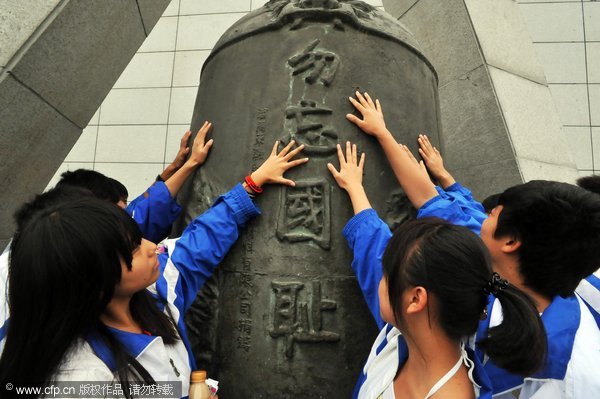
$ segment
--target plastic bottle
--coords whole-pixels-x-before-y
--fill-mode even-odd
[[[212,397],[209,389],[206,383],[207,372],[203,370],[195,371],[191,372],[189,399],[209,399]]]

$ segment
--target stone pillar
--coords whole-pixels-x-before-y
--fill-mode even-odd
[[[475,196],[480,199],[518,183],[535,179],[559,180],[573,183],[578,174],[561,129],[561,125],[541,66],[538,61],[516,2],[512,0],[383,0],[385,9],[411,30],[426,55],[439,73],[439,95],[443,131],[440,137],[447,167],[459,181],[473,189]]]
[[[0,249],[7,244],[14,230],[12,215],[20,204],[43,190],[78,138],[80,134],[169,3],[169,0],[112,0],[92,1],[74,0],[3,0],[0,9],[0,186],[3,190],[0,199]]]
[[[338,163],[335,145],[350,140],[367,154],[364,184],[373,205],[392,227],[408,216],[410,206],[376,141],[345,120],[346,113],[355,112],[348,99],[356,90],[366,91],[382,99],[388,124],[400,142],[411,143],[415,151],[418,132],[428,130],[436,142],[439,129],[436,73],[421,53],[410,33],[385,13],[362,2],[334,0],[276,0],[242,18],[223,35],[204,65],[191,128],[195,132],[205,119],[213,122],[215,143],[207,163],[199,171],[182,199],[187,215],[181,226],[203,211],[219,195],[230,188],[265,160],[277,138],[287,144],[292,138],[306,146],[303,154],[312,160],[287,174],[298,183],[295,187],[268,187],[258,200],[263,214],[248,226],[188,315],[187,324],[199,365],[220,380],[224,398],[349,398],[377,332],[350,266],[353,258],[340,231],[353,214],[346,192],[338,188],[326,167],[327,162]]]

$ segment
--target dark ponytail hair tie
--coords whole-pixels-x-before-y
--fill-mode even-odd
[[[510,283],[506,280],[501,278],[498,273],[494,272],[491,278],[483,289],[487,295],[492,294],[496,297],[499,291],[507,288]]]

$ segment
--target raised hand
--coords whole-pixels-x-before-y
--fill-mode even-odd
[[[347,192],[351,201],[355,215],[366,209],[371,208],[370,204],[362,183],[365,158],[365,153],[361,154],[360,159],[358,158],[357,147],[346,141],[346,153],[345,157],[340,144],[337,145],[337,151],[340,167],[339,172],[330,162],[326,165],[332,174],[338,185]]]
[[[432,176],[438,181],[443,188],[447,188],[455,182],[454,178],[450,174],[444,167],[442,156],[438,149],[431,144],[427,136],[421,133],[418,138],[419,148],[419,152]]]
[[[185,132],[180,141],[180,146],[176,156],[171,163],[177,170],[185,163],[187,155],[190,149],[187,145],[192,132],[188,130]]]
[[[200,129],[192,145],[190,157],[180,166],[175,169],[173,163],[161,174],[172,197],[175,197],[186,180],[192,173],[198,167],[204,163],[213,144],[212,139],[205,143],[206,137],[212,126],[210,122],[206,121]],[[191,134],[188,130],[181,139],[180,148],[176,160],[183,154],[187,154],[190,150],[186,145]],[[168,175],[167,179],[162,175]]]
[[[378,98],[374,102],[366,91],[364,96],[358,91],[356,93],[356,99],[349,97],[350,101],[354,106],[362,115],[362,119],[352,114],[347,114],[346,117],[349,121],[355,124],[366,133],[379,139],[383,136],[389,134],[385,124],[382,108]]]
[[[290,160],[296,155],[301,152],[305,145],[301,145],[292,150],[295,143],[293,139],[285,148],[278,153],[279,141],[276,141],[271,153],[269,156],[259,168],[251,174],[251,178],[258,187],[268,183],[282,184],[290,186],[295,186],[295,182],[289,179],[284,178],[283,175],[288,169],[295,167],[308,161],[308,158],[303,158],[295,160]]]
[[[340,164],[340,168],[339,172],[331,163],[326,164],[329,170],[340,187],[348,192],[357,188],[362,187],[362,181],[365,157],[365,153],[362,153],[359,161],[357,153],[357,148],[356,144],[352,145],[349,141],[346,144],[346,154],[345,158],[341,147],[338,143],[337,148],[338,157]]]
[[[201,165],[205,162],[209,152],[213,144],[213,139],[211,139],[206,142],[206,137],[212,127],[212,123],[205,121],[203,125],[196,136],[192,145],[191,153],[190,157],[187,162],[191,162],[193,164],[197,166]]]

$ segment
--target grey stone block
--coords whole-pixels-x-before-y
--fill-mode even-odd
[[[401,16],[407,11],[415,4],[420,0],[383,0],[384,10],[393,16],[397,18]]]
[[[3,189],[0,194],[0,239],[10,238],[14,229],[12,216],[16,209],[36,192],[41,192],[81,134],[81,129],[66,119],[33,93],[10,76],[6,75],[0,83],[0,119],[2,126],[0,133],[0,185]]]
[[[135,0],[105,0],[103,1],[70,1],[39,38],[22,57],[12,71],[16,78],[32,89],[48,102],[81,128],[85,127],[137,49],[146,37],[141,21],[140,13]]]
[[[575,165],[568,148],[569,148],[564,135],[560,128],[561,124],[548,87],[497,68],[489,67],[489,73],[502,111],[515,153],[518,158],[524,158],[550,164],[567,166],[575,169]]]
[[[2,0],[0,7],[0,65],[6,65],[13,56],[38,27],[41,23],[56,6],[61,1],[57,0]]]
[[[546,80],[543,69],[538,60],[518,4],[512,0],[465,0],[472,25],[474,29],[486,63],[535,81],[539,83],[545,84]]]
[[[432,63],[438,74],[440,87],[475,69],[483,64],[483,59],[471,26],[466,8],[463,0],[421,0],[399,19],[413,34],[419,43],[424,54]]]
[[[503,191],[508,188],[523,182],[522,178],[519,172],[519,166],[514,158],[505,160],[472,166],[467,168],[452,170],[453,175],[455,179],[465,186],[471,189],[475,198],[479,201],[483,201],[488,196]]]
[[[473,167],[484,164],[503,161],[514,156],[513,150],[507,134],[504,122],[485,66],[482,66],[439,89],[440,106],[443,130],[441,136],[441,144],[445,162],[450,171]]]
[[[141,14],[145,30],[147,35],[148,35],[163,13],[171,1],[172,0],[136,0],[139,10]]]
[[[516,2],[508,0],[421,0],[417,1],[385,2],[392,14],[401,16],[399,20],[410,30],[438,72],[440,108],[442,119],[441,145],[448,168],[480,195],[487,195],[527,179],[544,177],[568,180],[576,170],[566,150],[568,146],[560,130],[560,124],[550,98],[543,71],[535,55]]]

